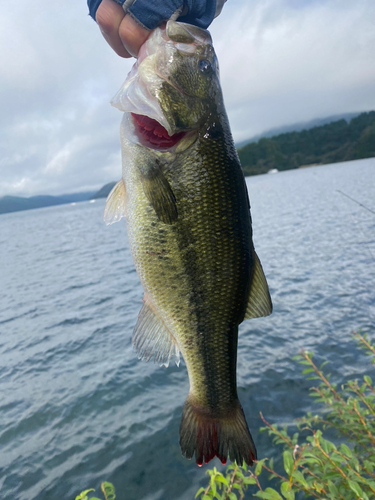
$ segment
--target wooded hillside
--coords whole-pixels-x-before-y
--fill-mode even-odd
[[[351,160],[371,157],[375,157],[375,111],[360,114],[348,123],[343,119],[328,124],[297,132],[285,133],[269,138],[264,138],[255,143],[251,143],[238,149],[241,164],[245,175],[253,175],[265,173],[272,169],[284,170],[293,169],[306,165],[315,164],[325,164]]]

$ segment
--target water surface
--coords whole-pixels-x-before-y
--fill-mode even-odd
[[[0,217],[0,413],[0,490],[2,500],[73,500],[80,491],[89,487],[99,488],[102,479],[115,483],[118,500],[191,500],[198,487],[206,482],[205,471],[181,456],[178,443],[178,431],[183,403],[188,391],[188,380],[185,366],[164,368],[138,360],[131,347],[131,336],[142,301],[143,292],[131,260],[124,221],[107,228],[102,221],[104,202],[82,203],[7,214]],[[375,336],[375,215],[342,195],[339,189],[375,211],[375,159],[357,161],[247,178],[252,208],[255,245],[269,282],[275,311],[271,317],[246,321],[240,328],[238,359],[239,395],[260,456],[279,456],[266,434],[259,434],[261,410],[270,422],[291,424],[296,417],[313,408],[308,392],[311,383],[301,377],[300,368],[291,358],[302,348],[314,350],[318,363],[328,358],[330,371],[336,381],[370,372],[369,358],[356,350],[351,331],[362,328]],[[220,466],[216,458],[210,465]]]

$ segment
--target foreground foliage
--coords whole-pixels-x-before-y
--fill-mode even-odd
[[[101,485],[101,490],[104,496],[104,500],[115,500],[116,496],[114,487],[111,483],[107,482],[102,482]],[[93,489],[87,489],[76,496],[75,500],[103,500],[100,498],[91,496],[91,492],[92,492],[96,491]]]
[[[351,500],[355,499],[368,500],[375,498],[375,389],[371,378],[367,375],[363,376],[363,381],[353,380],[339,386],[330,382],[330,376],[323,373],[323,366],[317,367],[310,352],[303,352],[296,359],[306,367],[303,372],[310,379],[320,381],[319,385],[311,389],[311,394],[322,406],[318,415],[308,414],[298,422],[298,432],[290,436],[286,427],[282,428],[268,423],[261,414],[265,426],[262,430],[267,432],[273,439],[275,444],[282,446],[284,472],[274,471],[273,460],[263,459],[258,461],[253,471],[235,464],[228,466],[224,475],[215,469],[207,471],[210,477],[210,482],[207,488],[200,488],[195,497],[201,500],[240,500],[245,498],[245,493],[249,485],[254,485],[251,496],[269,500],[293,500],[297,498],[314,499]],[[366,335],[355,334],[361,348],[365,349],[375,363],[375,347],[371,344]],[[277,482],[279,486],[262,488],[259,476],[267,474],[273,485]],[[328,439],[327,434],[335,436],[335,443]]]

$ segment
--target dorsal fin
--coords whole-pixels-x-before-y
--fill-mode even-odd
[[[107,198],[103,217],[106,225],[109,225],[119,221],[123,217],[125,217],[126,199],[126,191],[125,184],[122,178],[114,187],[109,194]]]
[[[167,367],[173,355],[175,359],[176,365],[179,366],[180,358],[180,353],[175,339],[162,320],[155,313],[145,295],[144,299],[144,303],[139,314],[137,323],[134,330],[132,342],[134,347],[138,354],[139,359],[149,361],[153,356],[155,362]]]
[[[253,251],[254,264],[254,268],[250,290],[249,297],[244,319],[246,319],[267,316],[272,313],[272,303],[266,279],[259,259],[255,251]]]

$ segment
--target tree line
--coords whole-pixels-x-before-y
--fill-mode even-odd
[[[266,173],[272,169],[284,170],[295,169],[303,166],[315,164],[326,164],[371,157],[375,157],[375,111],[362,113],[348,122],[342,119],[320,126],[298,132],[285,133],[269,138],[262,138],[258,142],[250,143],[238,149],[239,158],[245,175],[254,175]]]

